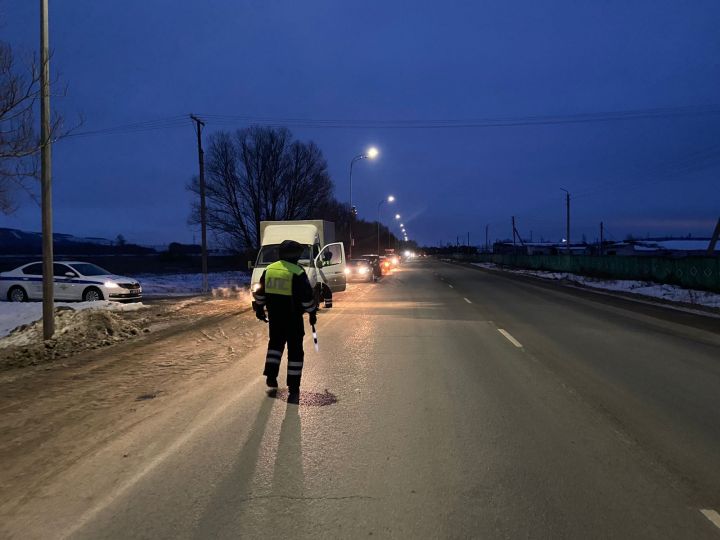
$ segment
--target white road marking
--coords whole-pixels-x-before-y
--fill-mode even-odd
[[[449,284],[448,283],[449,288],[454,288],[453,285]]]
[[[521,343],[514,338],[510,333],[503,329],[498,328],[498,331],[509,341],[515,346],[518,348],[522,348],[523,347]]]
[[[701,509],[700,512],[718,528],[720,529],[720,515],[717,511],[710,509]]]
[[[471,304],[472,303],[468,298],[464,297],[464,299],[467,303]]]

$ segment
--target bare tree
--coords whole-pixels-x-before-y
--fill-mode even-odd
[[[34,181],[37,177],[38,169],[37,155],[42,144],[34,130],[34,108],[40,97],[40,68],[34,56],[25,68],[19,66],[10,44],[0,42],[0,212],[7,214],[16,210],[16,196],[18,191],[24,191],[36,201]],[[51,121],[51,139],[57,139],[60,134],[61,119],[57,114]]]
[[[233,136],[227,132],[217,132],[210,137],[206,163],[206,198],[208,227],[234,249],[242,250],[258,248],[260,222],[266,220],[311,219],[332,196],[332,185],[322,153],[315,144],[293,141],[289,130],[255,126],[237,131]],[[198,223],[199,211],[195,203],[190,222]],[[198,181],[194,178],[189,187],[192,192],[199,193]]]

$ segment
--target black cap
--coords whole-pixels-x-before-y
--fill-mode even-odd
[[[294,263],[297,263],[302,254],[303,250],[303,246],[295,241],[289,240],[285,240],[280,244],[279,249],[279,256],[281,260],[283,260]]]

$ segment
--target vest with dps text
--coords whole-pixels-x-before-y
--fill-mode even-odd
[[[265,293],[285,296],[292,296],[293,292],[293,276],[303,274],[304,270],[299,266],[289,262],[281,260],[271,264],[266,268],[265,275]]]

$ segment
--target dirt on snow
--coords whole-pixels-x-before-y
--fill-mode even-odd
[[[161,300],[130,311],[120,311],[101,309],[74,309],[68,305],[55,308],[55,333],[52,339],[43,341],[41,320],[18,327],[8,335],[0,339],[0,371],[37,366],[49,367],[59,361],[71,358],[85,351],[104,348],[141,337],[157,331],[192,322],[196,318],[223,314],[231,310],[245,310],[250,304],[249,293],[242,291],[233,291],[226,294],[215,294],[211,297],[198,297]]]

